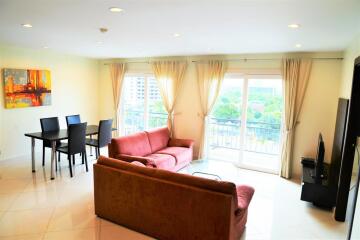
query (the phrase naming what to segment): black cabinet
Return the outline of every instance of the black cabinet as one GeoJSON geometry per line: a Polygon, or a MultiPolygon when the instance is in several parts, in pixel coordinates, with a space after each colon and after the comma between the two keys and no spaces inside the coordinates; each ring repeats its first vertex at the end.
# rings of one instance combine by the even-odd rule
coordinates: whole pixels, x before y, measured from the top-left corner
{"type": "Polygon", "coordinates": [[[328,179],[329,169],[329,164],[324,163],[324,178],[319,180],[314,178],[315,170],[314,166],[308,165],[303,165],[302,188],[301,196],[301,200],[311,202],[315,205],[321,207],[327,208],[331,208],[335,206],[336,202],[336,196],[337,190],[336,186],[331,185],[328,179]]]}

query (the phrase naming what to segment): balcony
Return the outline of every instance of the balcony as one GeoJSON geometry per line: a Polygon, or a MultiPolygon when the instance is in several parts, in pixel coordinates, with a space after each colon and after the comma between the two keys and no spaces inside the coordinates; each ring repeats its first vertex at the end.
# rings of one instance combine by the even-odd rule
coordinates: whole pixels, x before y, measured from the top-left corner
{"type": "Polygon", "coordinates": [[[145,125],[145,119],[144,112],[140,111],[126,111],[126,114],[124,114],[124,120],[123,131],[125,135],[127,135],[148,129],[159,127],[168,125],[167,124],[167,114],[165,113],[153,112],[149,112],[148,117],[147,125],[145,125]]]}
{"type": "Polygon", "coordinates": [[[247,122],[244,138],[241,137],[241,121],[237,119],[226,119],[210,118],[208,128],[209,136],[207,140],[209,149],[209,158],[219,159],[237,163],[241,159],[242,165],[259,169],[263,169],[271,171],[276,171],[279,164],[281,129],[281,124],[262,122],[247,122]]]}

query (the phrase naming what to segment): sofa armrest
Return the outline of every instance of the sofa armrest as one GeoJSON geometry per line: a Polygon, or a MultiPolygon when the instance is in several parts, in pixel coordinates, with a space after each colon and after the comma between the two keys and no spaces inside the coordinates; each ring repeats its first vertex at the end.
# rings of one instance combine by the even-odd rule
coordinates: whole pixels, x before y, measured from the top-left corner
{"type": "Polygon", "coordinates": [[[168,145],[170,147],[183,147],[192,148],[194,144],[194,141],[189,139],[170,139],[168,145]]]}
{"type": "Polygon", "coordinates": [[[242,211],[247,210],[248,207],[251,201],[255,190],[252,187],[244,185],[238,185],[236,188],[238,204],[236,211],[235,209],[235,214],[237,215],[241,213],[242,211]]]}
{"type": "Polygon", "coordinates": [[[130,163],[134,161],[137,161],[144,164],[144,165],[149,166],[156,167],[156,166],[153,160],[149,158],[137,156],[133,156],[124,154],[118,154],[116,157],[116,159],[122,160],[130,163]]]}

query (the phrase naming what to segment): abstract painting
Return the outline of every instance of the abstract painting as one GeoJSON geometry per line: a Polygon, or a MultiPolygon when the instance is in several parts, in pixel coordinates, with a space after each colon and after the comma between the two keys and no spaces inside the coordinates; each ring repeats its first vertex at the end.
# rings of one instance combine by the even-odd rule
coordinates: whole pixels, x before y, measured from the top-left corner
{"type": "Polygon", "coordinates": [[[5,104],[5,108],[17,108],[30,107],[51,105],[51,78],[50,71],[46,70],[34,70],[12,69],[3,69],[4,88],[5,104]]]}

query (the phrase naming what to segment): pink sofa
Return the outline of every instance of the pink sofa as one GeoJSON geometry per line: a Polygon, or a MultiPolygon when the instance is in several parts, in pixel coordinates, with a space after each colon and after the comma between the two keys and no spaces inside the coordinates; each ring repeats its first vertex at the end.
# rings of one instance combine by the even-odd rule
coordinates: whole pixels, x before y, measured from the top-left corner
{"type": "Polygon", "coordinates": [[[170,136],[168,128],[159,128],[153,130],[141,132],[131,135],[112,139],[108,147],[109,151],[109,157],[129,162],[137,161],[142,163],[147,166],[157,168],[173,171],[177,171],[189,164],[192,160],[193,156],[193,146],[194,142],[192,140],[184,139],[176,139],[170,138],[170,136]]]}

